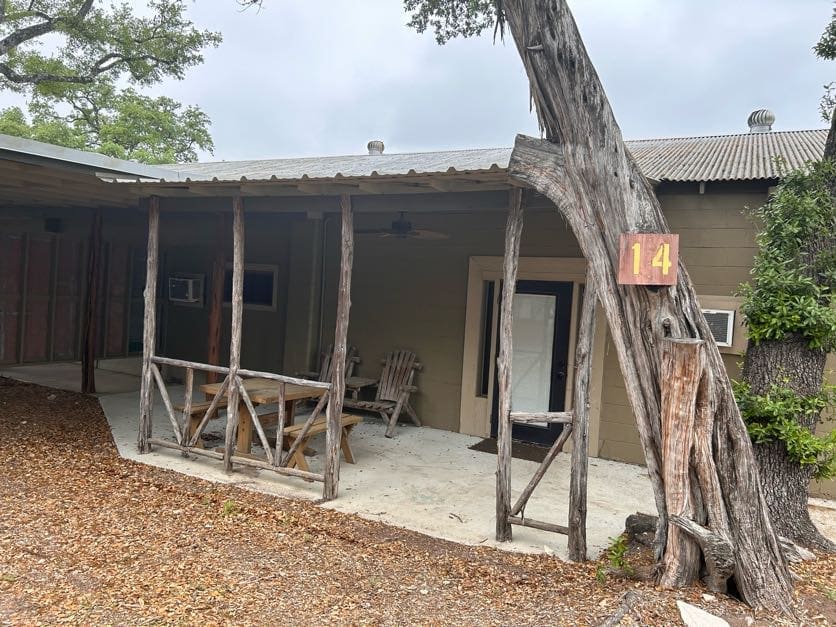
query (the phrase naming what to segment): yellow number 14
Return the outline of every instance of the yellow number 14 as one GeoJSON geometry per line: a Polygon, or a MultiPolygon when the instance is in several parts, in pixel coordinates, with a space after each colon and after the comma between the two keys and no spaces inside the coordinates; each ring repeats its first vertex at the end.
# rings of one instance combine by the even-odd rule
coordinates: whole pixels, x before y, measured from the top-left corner
{"type": "MultiPolygon", "coordinates": [[[[657,267],[662,269],[662,275],[668,275],[672,264],[670,260],[670,245],[664,242],[658,249],[651,262],[651,267],[657,267]]],[[[641,271],[641,244],[637,242],[632,245],[633,255],[633,275],[639,275],[641,271]]]]}

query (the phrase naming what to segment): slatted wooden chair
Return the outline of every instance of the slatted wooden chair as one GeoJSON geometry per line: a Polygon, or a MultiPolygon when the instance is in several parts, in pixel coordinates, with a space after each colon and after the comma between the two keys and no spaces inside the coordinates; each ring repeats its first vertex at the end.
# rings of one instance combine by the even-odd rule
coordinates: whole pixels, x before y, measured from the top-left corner
{"type": "Polygon", "coordinates": [[[376,398],[372,401],[366,401],[349,398],[344,399],[344,406],[375,412],[379,413],[387,424],[386,437],[393,437],[400,414],[404,410],[417,426],[423,425],[409,402],[410,394],[418,392],[418,388],[414,384],[415,373],[422,368],[414,353],[406,350],[398,350],[388,354],[382,362],[383,366],[380,378],[377,387],[376,398]]]}
{"type": "MultiPolygon", "coordinates": [[[[318,371],[295,372],[295,376],[323,382],[330,381],[331,375],[331,365],[333,357],[333,345],[330,345],[327,350],[321,353],[320,358],[320,362],[318,371]]],[[[348,346],[346,354],[346,366],[345,377],[348,378],[352,376],[356,364],[360,362],[357,348],[353,346],[348,346]]]]}

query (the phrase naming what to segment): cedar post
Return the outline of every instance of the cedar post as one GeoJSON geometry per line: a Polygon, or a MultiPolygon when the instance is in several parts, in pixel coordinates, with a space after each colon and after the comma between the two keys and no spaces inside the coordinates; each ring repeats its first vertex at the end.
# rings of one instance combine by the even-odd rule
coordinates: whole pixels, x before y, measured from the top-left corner
{"type": "Polygon", "coordinates": [[[156,326],[156,303],[158,268],[159,204],[159,197],[152,196],[149,203],[146,278],[146,284],[144,292],[143,347],[142,371],[140,401],[140,421],[138,439],[139,453],[146,453],[150,451],[149,439],[152,435],[153,375],[151,365],[155,350],[156,326]]]}
{"type": "Polygon", "coordinates": [[[511,385],[513,306],[518,265],[520,241],[523,224],[522,189],[516,188],[509,193],[509,209],[506,232],[503,266],[503,286],[500,317],[499,355],[497,361],[498,385],[497,467],[496,502],[496,541],[509,541],[512,537],[511,523],[509,519],[511,511],[511,436],[512,426],[510,421],[511,401],[511,385]]]}
{"type": "Polygon", "coordinates": [[[590,392],[589,388],[592,366],[591,356],[596,322],[596,305],[597,297],[594,282],[591,274],[587,273],[581,312],[580,327],[576,345],[573,422],[573,446],[571,460],[570,496],[568,534],[569,558],[574,561],[585,561],[587,557],[586,530],[587,500],[588,448],[590,392]]]}
{"type": "Polygon", "coordinates": [[[351,303],[350,295],[354,245],[351,195],[343,194],[340,199],[341,213],[341,260],[333,359],[331,363],[331,386],[327,411],[326,448],[323,499],[334,500],[338,494],[340,441],[342,433],[341,424],[341,417],[345,392],[345,371],[349,314],[351,303]]]}
{"type": "MultiPolygon", "coordinates": [[[[691,455],[696,414],[698,391],[705,363],[704,341],[697,339],[678,339],[666,338],[661,340],[661,365],[660,369],[661,389],[662,467],[668,515],[703,522],[693,502],[691,480],[691,455]]],[[[663,561],[663,568],[660,583],[663,587],[680,587],[691,584],[698,578],[700,565],[700,549],[695,540],[677,525],[670,525],[663,561]]]]}
{"type": "MultiPolygon", "coordinates": [[[[212,279],[209,306],[207,347],[207,363],[211,365],[220,365],[220,352],[223,293],[225,278],[225,231],[228,225],[223,213],[218,213],[216,217],[215,257],[213,265],[212,279]]],[[[208,372],[206,376],[207,383],[216,383],[219,379],[218,373],[208,372]]]]}
{"type": "MultiPolygon", "coordinates": [[[[95,364],[98,329],[98,290],[100,279],[100,264],[102,241],[102,214],[101,209],[97,209],[92,217],[88,256],[88,265],[85,315],[82,340],[81,364],[82,374],[81,393],[92,394],[96,392],[95,377],[95,364]]],[[[23,359],[21,351],[19,359],[23,359]]]]}
{"type": "Polygon", "coordinates": [[[232,309],[229,372],[229,383],[224,458],[224,469],[230,473],[232,469],[232,463],[231,459],[234,450],[236,433],[239,419],[239,388],[237,383],[238,371],[240,367],[243,303],[244,243],[244,215],[243,200],[236,196],[233,200],[233,268],[231,301],[232,309]]]}

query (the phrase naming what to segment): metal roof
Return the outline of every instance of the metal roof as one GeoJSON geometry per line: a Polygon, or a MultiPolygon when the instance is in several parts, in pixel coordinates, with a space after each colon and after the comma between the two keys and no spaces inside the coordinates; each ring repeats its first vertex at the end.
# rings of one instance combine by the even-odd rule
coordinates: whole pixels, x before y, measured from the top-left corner
{"type": "MultiPolygon", "coordinates": [[[[781,176],[774,158],[782,158],[786,169],[795,169],[807,161],[821,158],[828,130],[822,130],[784,131],[730,135],[626,141],[627,145],[645,175],[649,178],[661,181],[708,181],[773,179],[781,176]]],[[[507,169],[512,148],[492,148],[433,152],[298,158],[180,164],[169,167],[178,171],[170,181],[211,182],[322,180],[327,179],[403,176],[426,174],[466,174],[507,169]]]]}
{"type": "Polygon", "coordinates": [[[808,161],[821,159],[828,130],[777,131],[714,136],[627,141],[627,145],[643,172],[648,178],[664,181],[721,181],[767,179],[779,178],[782,172],[798,168],[808,161]],[[784,163],[782,171],[776,163],[776,157],[780,157],[784,163]]]}
{"type": "Polygon", "coordinates": [[[137,178],[162,178],[177,177],[176,172],[162,167],[145,165],[132,161],[118,159],[97,153],[73,149],[10,135],[0,134],[0,159],[50,167],[58,167],[95,174],[113,174],[137,178]]]}
{"type": "Polygon", "coordinates": [[[510,158],[511,148],[475,149],[414,153],[396,153],[377,155],[362,155],[317,157],[180,164],[171,167],[177,169],[181,180],[194,181],[251,181],[321,179],[387,176],[406,176],[415,174],[464,173],[506,169],[510,158]]]}

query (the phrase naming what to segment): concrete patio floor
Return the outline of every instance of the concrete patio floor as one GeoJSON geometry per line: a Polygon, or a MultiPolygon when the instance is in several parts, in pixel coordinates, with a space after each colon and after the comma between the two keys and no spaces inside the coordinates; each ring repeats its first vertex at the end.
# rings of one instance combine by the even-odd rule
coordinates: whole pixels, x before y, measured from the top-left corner
{"type": "MultiPolygon", "coordinates": [[[[0,367],[0,376],[60,389],[81,392],[81,362],[74,361],[0,367]]],[[[99,360],[95,372],[97,395],[129,392],[139,390],[140,386],[139,369],[141,365],[139,358],[99,360]]]]}
{"type": "MultiPolygon", "coordinates": [[[[385,439],[383,422],[370,416],[352,433],[352,446],[357,464],[342,463],[338,499],[321,506],[421,532],[436,537],[471,545],[491,545],[518,552],[551,552],[566,559],[567,537],[516,526],[512,543],[497,543],[493,541],[496,455],[469,450],[480,438],[428,428],[400,425],[395,438],[385,439]]],[[[233,484],[284,497],[315,500],[321,498],[322,485],[247,467],[237,467],[231,475],[224,472],[219,461],[195,456],[184,458],[178,451],[158,448],[143,456],[136,451],[138,396],[137,392],[100,396],[100,401],[121,456],[220,483],[233,484]]],[[[625,517],[637,511],[653,513],[655,509],[649,482],[642,467],[598,459],[590,459],[587,527],[590,556],[595,556],[623,529],[625,517]]],[[[527,504],[526,515],[541,520],[567,524],[570,455],[560,454],[527,504]]],[[[539,464],[515,458],[512,463],[512,489],[515,496],[521,492],[539,464]]],[[[171,427],[159,398],[154,404],[154,436],[174,440],[171,427]]],[[[221,444],[226,421],[222,418],[210,422],[206,432],[218,438],[211,443],[221,444]]],[[[322,472],[322,454],[308,458],[312,470],[322,472]]],[[[320,452],[324,450],[324,434],[313,440],[313,448],[320,452]]],[[[170,385],[172,400],[182,396],[182,388],[170,385]]]]}

